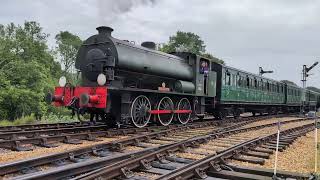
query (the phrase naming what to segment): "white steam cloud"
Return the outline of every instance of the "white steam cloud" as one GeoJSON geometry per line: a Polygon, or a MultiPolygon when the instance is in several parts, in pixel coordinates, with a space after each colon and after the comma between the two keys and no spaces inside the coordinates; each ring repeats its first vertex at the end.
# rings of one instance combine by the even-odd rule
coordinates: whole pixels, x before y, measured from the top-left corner
{"type": "Polygon", "coordinates": [[[116,21],[118,16],[122,15],[129,12],[134,8],[140,6],[151,6],[155,4],[155,0],[97,0],[97,7],[98,11],[99,23],[102,25],[109,25],[116,21]]]}

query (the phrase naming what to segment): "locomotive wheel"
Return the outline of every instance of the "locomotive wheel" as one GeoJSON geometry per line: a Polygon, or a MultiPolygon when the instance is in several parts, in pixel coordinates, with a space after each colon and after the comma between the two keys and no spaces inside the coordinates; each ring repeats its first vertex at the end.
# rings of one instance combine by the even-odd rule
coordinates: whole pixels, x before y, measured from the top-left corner
{"type": "MultiPolygon", "coordinates": [[[[191,110],[191,105],[188,99],[187,98],[183,98],[179,101],[177,109],[180,110],[191,110]]],[[[191,111],[190,113],[178,113],[177,116],[178,121],[182,124],[187,124],[190,119],[191,115],[191,111]]]]}
{"type": "MultiPolygon", "coordinates": [[[[174,110],[174,105],[172,101],[169,97],[163,97],[160,101],[157,108],[158,112],[160,110],[169,110],[173,111],[174,110]]],[[[166,126],[170,124],[173,119],[174,115],[174,113],[173,112],[168,114],[166,114],[168,113],[164,114],[159,113],[158,115],[158,119],[161,125],[166,126]]]]}
{"type": "Polygon", "coordinates": [[[150,109],[151,111],[151,104],[149,100],[146,96],[142,95],[141,95],[137,97],[136,97],[131,105],[131,118],[134,125],[139,128],[145,127],[148,123],[150,119],[151,115],[149,112],[150,109]]]}

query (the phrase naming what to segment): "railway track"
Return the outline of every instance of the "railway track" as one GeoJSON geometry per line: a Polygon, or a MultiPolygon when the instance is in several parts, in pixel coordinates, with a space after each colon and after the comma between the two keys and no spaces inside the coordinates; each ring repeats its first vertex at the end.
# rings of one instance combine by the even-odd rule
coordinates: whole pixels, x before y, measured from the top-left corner
{"type": "MultiPolygon", "coordinates": [[[[109,179],[121,177],[125,179],[159,179],[163,180],[172,179],[214,179],[218,178],[229,179],[272,179],[273,171],[260,168],[252,168],[235,166],[228,163],[228,159],[235,159],[255,163],[261,163],[272,154],[276,147],[275,141],[278,133],[268,133],[261,136],[255,137],[232,135],[226,138],[223,134],[222,138],[218,136],[200,137],[183,142],[183,144],[172,144],[171,146],[165,147],[157,151],[143,155],[138,158],[133,158],[121,161],[117,163],[107,166],[77,177],[73,179],[109,179]],[[190,160],[190,158],[182,158],[178,156],[180,152],[186,152],[200,155],[200,157],[190,160]],[[196,150],[204,148],[199,144],[209,144],[210,150],[205,152],[196,150]],[[222,143],[219,147],[218,143],[222,143]],[[213,141],[216,144],[212,145],[213,141]]],[[[308,132],[314,130],[314,123],[306,123],[287,128],[281,132],[279,150],[282,151],[298,137],[304,135],[308,132]]],[[[309,175],[279,171],[277,177],[286,178],[309,179],[309,175]]]]}
{"type": "MultiPolygon", "coordinates": [[[[66,124],[52,124],[48,127],[43,124],[30,126],[28,125],[22,126],[18,126],[20,130],[15,129],[11,127],[0,132],[0,148],[10,149],[16,151],[28,151],[33,149],[32,145],[49,148],[59,146],[54,143],[80,144],[81,140],[85,140],[94,141],[101,137],[110,137],[122,135],[126,136],[131,135],[138,133],[157,131],[162,130],[179,127],[184,125],[157,126],[153,126],[142,128],[134,128],[114,129],[110,129],[107,125],[99,123],[100,124],[80,123],[68,123],[66,124]]],[[[252,119],[268,118],[266,117],[260,117],[254,118],[246,117],[248,118],[236,119],[229,119],[222,121],[210,121],[207,125],[218,125],[222,123],[229,123],[243,121],[248,121],[252,119]]],[[[186,126],[188,127],[192,127],[192,124],[186,126]]]]}
{"type": "MultiPolygon", "coordinates": [[[[178,151],[182,148],[192,147],[196,147],[200,142],[203,143],[211,138],[215,138],[224,136],[228,136],[246,131],[275,126],[277,123],[272,123],[239,129],[240,126],[249,126],[248,122],[241,122],[237,124],[233,124],[222,128],[213,129],[212,127],[192,128],[186,126],[154,132],[145,133],[117,141],[70,151],[32,159],[24,161],[16,162],[0,166],[0,175],[6,175],[13,174],[17,179],[23,179],[65,178],[83,174],[106,166],[110,166],[123,161],[127,161],[134,157],[142,157],[145,155],[159,151],[164,151],[168,152],[167,148],[172,148],[174,149],[169,151],[178,151]],[[25,175],[21,175],[24,173],[28,173],[25,175]]],[[[292,123],[301,121],[305,121],[302,119],[296,119],[294,120],[289,120],[283,123],[292,123]]],[[[157,154],[156,158],[160,159],[163,157],[157,154]]],[[[139,160],[140,165],[144,162],[139,160]]]]}

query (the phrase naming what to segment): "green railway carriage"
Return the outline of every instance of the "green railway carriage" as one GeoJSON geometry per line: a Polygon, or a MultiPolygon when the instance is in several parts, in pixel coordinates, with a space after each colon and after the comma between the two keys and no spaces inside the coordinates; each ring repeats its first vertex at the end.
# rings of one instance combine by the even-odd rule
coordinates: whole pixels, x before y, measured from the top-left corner
{"type": "Polygon", "coordinates": [[[283,105],[285,102],[285,95],[284,88],[285,84],[269,79],[259,76],[226,66],[222,66],[222,80],[221,97],[220,99],[222,104],[233,103],[235,102],[251,104],[268,104],[283,105]]]}
{"type": "Polygon", "coordinates": [[[215,111],[221,116],[232,115],[239,116],[240,113],[245,112],[259,113],[268,112],[276,112],[284,108],[286,101],[286,84],[270,79],[250,73],[231,67],[215,63],[211,66],[217,73],[217,96],[216,98],[219,103],[219,108],[215,111]]]}

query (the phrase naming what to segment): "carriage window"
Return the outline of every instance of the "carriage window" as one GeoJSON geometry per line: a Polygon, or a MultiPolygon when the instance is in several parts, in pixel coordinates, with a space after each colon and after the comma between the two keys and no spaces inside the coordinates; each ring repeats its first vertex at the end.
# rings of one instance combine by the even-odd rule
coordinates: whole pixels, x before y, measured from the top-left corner
{"type": "Polygon", "coordinates": [[[249,89],[250,84],[250,80],[249,77],[247,77],[246,81],[246,85],[249,89]]]}
{"type": "Polygon", "coordinates": [[[241,84],[241,77],[238,73],[237,76],[237,86],[239,86],[240,88],[241,84]]]}
{"type": "Polygon", "coordinates": [[[227,72],[225,74],[225,85],[230,85],[231,81],[230,77],[231,79],[230,75],[230,74],[231,73],[227,72]]]}
{"type": "Polygon", "coordinates": [[[271,91],[276,92],[276,85],[274,84],[272,84],[273,90],[271,91]]]}
{"type": "Polygon", "coordinates": [[[234,74],[232,74],[232,86],[236,86],[236,75],[234,74]]]}

